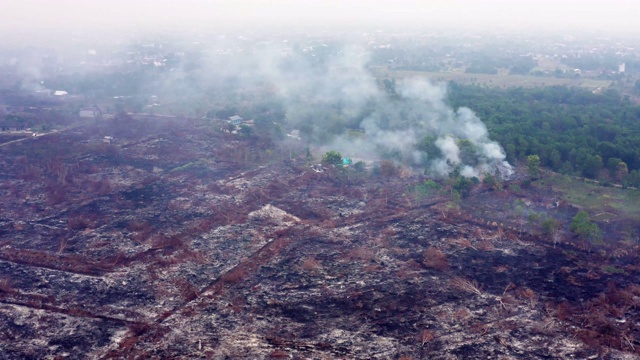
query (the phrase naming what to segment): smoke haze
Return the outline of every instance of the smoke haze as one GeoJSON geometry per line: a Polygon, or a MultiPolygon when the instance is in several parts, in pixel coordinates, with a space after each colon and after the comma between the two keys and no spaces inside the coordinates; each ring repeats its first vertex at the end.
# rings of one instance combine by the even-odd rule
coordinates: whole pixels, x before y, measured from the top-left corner
{"type": "MultiPolygon", "coordinates": [[[[59,80],[66,71],[80,78],[90,78],[101,71],[117,73],[131,63],[148,65],[146,57],[158,63],[127,79],[128,73],[118,85],[99,94],[111,97],[165,95],[177,104],[184,100],[200,107],[185,105],[196,116],[231,102],[240,110],[261,102],[281,110],[282,118],[273,119],[286,131],[299,130],[304,139],[322,147],[365,159],[390,159],[442,177],[456,170],[465,176],[480,176],[487,172],[509,176],[512,171],[499,144],[491,140],[484,124],[471,109],[448,106],[446,85],[417,79],[398,80],[378,79],[368,69],[370,57],[366,44],[374,37],[361,35],[366,31],[341,32],[359,38],[357,45],[343,46],[344,37],[338,41],[311,41],[314,36],[303,32],[306,27],[323,28],[375,29],[389,25],[398,28],[407,26],[461,28],[477,31],[498,26],[545,28],[551,27],[637,31],[637,6],[630,0],[594,1],[523,1],[487,0],[422,1],[402,0],[351,1],[231,0],[137,1],[62,0],[54,3],[42,0],[8,1],[0,16],[0,26],[4,31],[3,41],[16,41],[25,34],[40,34],[42,40],[58,49],[50,56],[16,57],[19,64],[9,66],[25,91],[73,91],[67,82],[59,80]],[[126,33],[132,29],[143,29],[149,34],[170,34],[180,45],[172,53],[149,41],[130,51],[122,50],[127,37],[109,36],[110,32],[126,33]],[[43,65],[58,78],[45,83],[43,65]],[[265,28],[278,33],[279,37],[256,31],[265,28]],[[250,41],[243,35],[253,31],[258,34],[250,41]],[[163,55],[155,59],[147,46],[163,55]],[[68,49],[60,50],[64,42],[74,43],[68,49]],[[103,53],[108,60],[98,61],[103,53]]],[[[12,55],[0,54],[0,63],[12,64],[12,55]]],[[[383,41],[393,40],[394,33],[390,32],[383,41]]]]}
{"type": "MultiPolygon", "coordinates": [[[[150,58],[151,64],[138,68],[115,83],[111,89],[104,90],[94,98],[121,96],[138,97],[141,102],[152,105],[158,97],[174,104],[184,103],[183,109],[200,118],[207,110],[226,107],[245,116],[253,116],[267,128],[265,114],[272,113],[269,122],[275,122],[282,131],[298,130],[303,140],[324,150],[337,150],[350,157],[367,160],[389,159],[437,176],[445,176],[455,170],[464,176],[481,176],[486,172],[509,176],[511,171],[501,146],[490,139],[486,127],[471,109],[463,108],[453,109],[447,103],[447,92],[445,84],[429,82],[423,79],[407,79],[397,82],[392,79],[379,79],[371,73],[369,52],[366,47],[338,42],[306,41],[290,43],[286,41],[257,41],[221,36],[205,44],[192,45],[193,52],[168,66],[162,61],[156,66],[151,50],[158,50],[159,46],[139,45],[136,51],[125,52],[125,64],[131,61],[129,53],[150,58]],[[247,111],[258,104],[264,105],[262,111],[247,111]]],[[[106,77],[116,77],[100,64],[95,67],[72,67],[69,80],[43,81],[38,62],[21,59],[14,69],[22,79],[22,90],[30,92],[40,89],[75,91],[64,84],[73,84],[73,78],[84,84],[93,78],[100,85],[100,71],[106,71],[106,77]]]]}
{"type": "Polygon", "coordinates": [[[405,80],[386,89],[367,69],[368,53],[362,49],[354,46],[347,46],[323,59],[304,56],[304,52],[284,55],[285,51],[277,51],[257,56],[259,73],[253,76],[265,78],[273,87],[285,110],[285,122],[288,129],[300,129],[305,140],[324,145],[324,149],[338,150],[349,156],[368,159],[389,159],[424,170],[436,176],[445,176],[456,170],[466,177],[479,176],[486,172],[506,177],[512,173],[510,165],[504,161],[506,156],[500,145],[490,140],[485,126],[472,110],[465,108],[453,109],[446,102],[446,86],[419,79],[405,80]]]}
{"type": "Polygon", "coordinates": [[[348,1],[328,0],[309,0],[305,1],[289,0],[185,0],[181,1],[161,0],[112,1],[96,0],[8,0],[3,2],[3,10],[0,16],[0,28],[13,36],[19,33],[39,31],[51,34],[60,29],[74,30],[83,32],[101,29],[112,32],[135,29],[186,31],[193,27],[248,29],[267,26],[287,28],[311,26],[329,28],[340,26],[385,26],[394,24],[400,26],[435,26],[487,28],[502,26],[534,29],[563,28],[577,28],[595,30],[609,30],[614,29],[632,32],[638,32],[638,4],[631,0],[616,0],[606,1],[588,0],[577,2],[569,0],[525,0],[519,1],[497,0],[476,1],[471,0],[431,1],[399,0],[348,1]]]}

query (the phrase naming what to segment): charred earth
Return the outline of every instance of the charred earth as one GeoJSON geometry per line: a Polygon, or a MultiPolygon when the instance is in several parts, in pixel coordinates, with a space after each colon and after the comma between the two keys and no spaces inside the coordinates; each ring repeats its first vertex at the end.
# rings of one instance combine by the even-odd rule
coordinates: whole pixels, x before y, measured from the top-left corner
{"type": "MultiPolygon", "coordinates": [[[[30,138],[0,147],[0,208],[0,358],[73,359],[168,358],[252,359],[286,358],[296,359],[633,359],[640,353],[640,286],[638,282],[637,245],[609,247],[584,244],[564,231],[577,208],[555,201],[553,193],[509,183],[476,185],[464,200],[451,197],[446,180],[428,192],[415,187],[427,179],[399,169],[375,174],[332,166],[314,167],[295,145],[279,146],[253,135],[220,132],[220,125],[210,120],[119,116],[114,119],[30,138]],[[541,231],[523,212],[545,208],[564,224],[552,235],[541,231]]],[[[615,228],[604,235],[614,237],[615,228]]]]}

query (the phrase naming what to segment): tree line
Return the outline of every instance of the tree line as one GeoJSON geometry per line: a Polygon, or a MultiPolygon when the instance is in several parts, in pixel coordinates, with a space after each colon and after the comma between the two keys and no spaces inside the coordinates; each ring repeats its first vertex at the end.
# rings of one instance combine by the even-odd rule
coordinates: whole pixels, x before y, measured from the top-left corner
{"type": "Polygon", "coordinates": [[[561,86],[554,86],[539,88],[517,88],[503,89],[453,83],[449,85],[449,102],[454,107],[466,106],[472,109],[487,125],[491,137],[503,146],[510,162],[526,161],[529,155],[538,155],[542,165],[560,173],[616,182],[628,186],[640,186],[640,107],[614,90],[605,90],[599,93],[580,88],[561,86]]]}

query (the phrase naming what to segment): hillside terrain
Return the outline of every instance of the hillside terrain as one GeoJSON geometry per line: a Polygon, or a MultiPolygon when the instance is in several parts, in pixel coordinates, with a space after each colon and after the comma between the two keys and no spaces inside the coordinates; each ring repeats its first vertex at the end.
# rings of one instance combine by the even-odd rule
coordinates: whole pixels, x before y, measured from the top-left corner
{"type": "Polygon", "coordinates": [[[589,243],[570,232],[569,223],[581,208],[566,199],[558,182],[526,182],[523,168],[512,181],[475,184],[465,197],[452,196],[454,184],[448,180],[434,181],[389,163],[374,165],[375,170],[327,165],[310,167],[317,161],[294,139],[277,145],[256,135],[221,132],[217,120],[120,116],[34,137],[0,147],[0,208],[0,359],[40,359],[199,358],[226,359],[296,358],[301,359],[557,359],[576,358],[635,359],[640,351],[640,292],[637,242],[624,240],[625,228],[610,216],[602,223],[603,243],[589,243]],[[553,218],[560,224],[551,231],[543,230],[541,218],[553,218]]]}

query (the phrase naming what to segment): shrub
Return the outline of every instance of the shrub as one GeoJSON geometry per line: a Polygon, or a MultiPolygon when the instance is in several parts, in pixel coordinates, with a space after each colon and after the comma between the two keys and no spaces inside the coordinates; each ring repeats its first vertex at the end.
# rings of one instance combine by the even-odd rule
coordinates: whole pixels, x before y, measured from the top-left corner
{"type": "Polygon", "coordinates": [[[597,224],[591,221],[589,215],[586,211],[580,211],[572,220],[570,228],[571,230],[582,238],[594,244],[602,243],[602,235],[600,229],[597,224]]]}
{"type": "Polygon", "coordinates": [[[289,358],[289,354],[286,352],[282,350],[275,350],[269,354],[269,358],[289,358]]]}
{"type": "Polygon", "coordinates": [[[334,151],[329,151],[324,154],[322,158],[322,162],[327,164],[334,165],[341,165],[342,163],[342,156],[340,152],[334,151]]]}
{"type": "Polygon", "coordinates": [[[422,330],[418,335],[418,342],[419,340],[421,346],[423,346],[427,343],[435,339],[435,335],[432,331],[428,330],[422,330]]]}
{"type": "Polygon", "coordinates": [[[246,271],[244,269],[236,268],[224,274],[221,278],[222,282],[229,284],[235,284],[240,282],[248,275],[246,271]]]}
{"type": "Polygon", "coordinates": [[[428,268],[440,270],[445,270],[449,268],[449,264],[446,255],[442,251],[435,247],[430,247],[424,252],[423,257],[423,264],[428,268]]]}
{"type": "Polygon", "coordinates": [[[399,169],[392,161],[388,160],[385,160],[381,161],[380,166],[378,172],[379,175],[384,178],[390,178],[395,176],[399,173],[399,169]]]}

